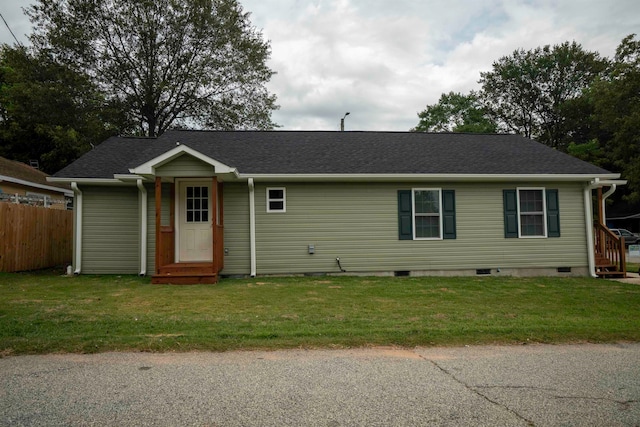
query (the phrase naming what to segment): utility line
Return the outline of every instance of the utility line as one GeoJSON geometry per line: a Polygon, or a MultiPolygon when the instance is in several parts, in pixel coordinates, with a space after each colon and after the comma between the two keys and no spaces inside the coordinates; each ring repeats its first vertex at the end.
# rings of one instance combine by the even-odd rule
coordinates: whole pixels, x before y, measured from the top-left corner
{"type": "Polygon", "coordinates": [[[13,32],[1,12],[0,11],[0,16],[11,34],[16,42],[18,46],[22,46],[22,45],[13,32]]]}

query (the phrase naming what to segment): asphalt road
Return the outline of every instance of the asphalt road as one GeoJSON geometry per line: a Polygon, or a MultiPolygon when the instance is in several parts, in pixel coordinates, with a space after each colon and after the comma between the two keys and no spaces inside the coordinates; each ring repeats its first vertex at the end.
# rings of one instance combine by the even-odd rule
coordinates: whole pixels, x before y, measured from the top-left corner
{"type": "Polygon", "coordinates": [[[529,345],[500,347],[420,348],[411,350],[387,348],[346,350],[204,353],[111,353],[91,355],[55,355],[7,357],[0,359],[0,424],[6,426],[76,425],[197,426],[515,426],[640,426],[640,343],[607,345],[529,345]]]}

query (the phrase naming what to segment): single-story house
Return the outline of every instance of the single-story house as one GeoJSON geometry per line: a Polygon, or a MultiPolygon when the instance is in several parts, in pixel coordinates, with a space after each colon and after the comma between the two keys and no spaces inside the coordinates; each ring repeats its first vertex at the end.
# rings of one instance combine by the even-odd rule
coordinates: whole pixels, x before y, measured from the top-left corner
{"type": "Polygon", "coordinates": [[[624,183],[617,175],[518,135],[388,132],[278,131],[171,131],[156,138],[112,137],[48,179],[70,184],[75,194],[74,271],[78,273],[151,275],[153,283],[202,283],[218,281],[218,277],[288,274],[493,275],[590,275],[619,268],[601,268],[605,253],[597,248],[603,231],[593,230],[592,190],[624,183]]]}
{"type": "Polygon", "coordinates": [[[51,183],[47,181],[47,174],[29,165],[16,161],[0,157],[0,201],[37,205],[60,209],[67,209],[67,205],[73,200],[73,193],[68,184],[60,183],[51,183]]]}

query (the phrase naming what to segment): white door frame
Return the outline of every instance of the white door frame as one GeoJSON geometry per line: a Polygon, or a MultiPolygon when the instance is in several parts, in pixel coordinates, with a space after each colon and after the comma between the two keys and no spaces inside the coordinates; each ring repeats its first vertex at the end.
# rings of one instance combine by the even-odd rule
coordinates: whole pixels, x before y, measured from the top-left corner
{"type": "MultiPolygon", "coordinates": [[[[180,264],[180,219],[181,201],[180,184],[185,182],[202,183],[206,183],[210,186],[209,197],[209,218],[213,227],[215,224],[215,213],[211,211],[213,203],[212,196],[213,198],[213,181],[212,177],[205,177],[203,178],[175,178],[175,198],[176,202],[174,208],[175,222],[174,226],[175,232],[174,250],[175,262],[180,264]]],[[[212,253],[211,262],[213,262],[214,251],[212,246],[212,253]]]]}

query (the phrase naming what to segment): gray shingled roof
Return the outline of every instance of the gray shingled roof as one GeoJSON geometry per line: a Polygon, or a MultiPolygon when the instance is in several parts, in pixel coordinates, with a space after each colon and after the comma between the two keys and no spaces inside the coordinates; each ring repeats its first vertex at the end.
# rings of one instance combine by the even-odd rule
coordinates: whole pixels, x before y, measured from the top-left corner
{"type": "Polygon", "coordinates": [[[532,140],[516,135],[496,134],[424,133],[396,132],[270,131],[173,131],[165,133],[157,139],[112,137],[53,176],[68,178],[113,178],[113,174],[129,174],[129,169],[140,165],[175,147],[178,142],[238,170],[242,174],[478,174],[582,174],[591,176],[611,173],[532,140]]]}

